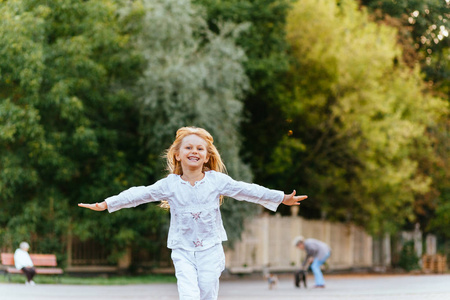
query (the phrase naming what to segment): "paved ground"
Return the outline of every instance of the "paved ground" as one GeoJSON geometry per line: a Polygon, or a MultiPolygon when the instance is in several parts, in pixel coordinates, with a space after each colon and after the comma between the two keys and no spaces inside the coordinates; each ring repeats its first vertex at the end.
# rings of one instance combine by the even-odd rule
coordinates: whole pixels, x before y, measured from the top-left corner
{"type": "MultiPolygon", "coordinates": [[[[287,276],[280,278],[277,289],[269,290],[266,282],[258,279],[230,280],[221,281],[219,300],[288,300],[292,299],[313,300],[330,300],[334,299],[343,300],[416,300],[429,299],[450,300],[450,275],[401,275],[391,276],[385,275],[381,276],[375,275],[328,275],[326,277],[327,287],[323,289],[302,288],[298,289],[294,288],[292,278],[287,276]]],[[[61,300],[72,299],[95,300],[133,299],[178,300],[176,284],[160,284],[113,286],[42,285],[32,286],[27,286],[20,284],[0,284],[0,299],[5,300],[49,300],[56,299],[61,300]]],[[[309,277],[308,281],[311,286],[314,278],[309,277]]]]}

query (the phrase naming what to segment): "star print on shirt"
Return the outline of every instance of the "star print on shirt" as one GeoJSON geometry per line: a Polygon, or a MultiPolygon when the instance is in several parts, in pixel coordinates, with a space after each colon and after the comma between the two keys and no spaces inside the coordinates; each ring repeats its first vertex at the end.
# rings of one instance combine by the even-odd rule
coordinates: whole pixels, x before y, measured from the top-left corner
{"type": "Polygon", "coordinates": [[[200,217],[201,212],[197,212],[199,213],[191,213],[192,216],[194,220],[198,220],[200,217]]]}
{"type": "Polygon", "coordinates": [[[203,247],[203,242],[202,244],[203,240],[196,240],[198,241],[193,241],[193,242],[196,248],[197,247],[203,247]]]}

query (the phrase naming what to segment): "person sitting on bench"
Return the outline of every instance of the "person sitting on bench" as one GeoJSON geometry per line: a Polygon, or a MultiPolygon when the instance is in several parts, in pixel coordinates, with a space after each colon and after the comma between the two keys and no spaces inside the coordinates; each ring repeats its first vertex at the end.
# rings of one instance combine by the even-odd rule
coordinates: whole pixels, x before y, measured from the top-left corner
{"type": "Polygon", "coordinates": [[[26,242],[21,242],[19,248],[15,251],[14,256],[15,267],[19,270],[21,270],[25,275],[27,279],[28,280],[24,283],[27,285],[35,285],[35,282],[32,280],[36,273],[33,263],[28,252],[28,251],[30,247],[28,243],[26,242]]]}

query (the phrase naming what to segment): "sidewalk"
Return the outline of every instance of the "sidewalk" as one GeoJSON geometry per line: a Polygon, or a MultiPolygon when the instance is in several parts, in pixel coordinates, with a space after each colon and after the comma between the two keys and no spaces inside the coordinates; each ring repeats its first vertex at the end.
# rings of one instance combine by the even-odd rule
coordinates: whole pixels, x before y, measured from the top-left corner
{"type": "MultiPolygon", "coordinates": [[[[326,289],[294,288],[292,278],[288,276],[281,277],[277,288],[269,291],[267,283],[263,280],[250,279],[236,280],[222,280],[220,287],[219,300],[289,300],[293,299],[310,300],[403,300],[436,299],[443,300],[450,299],[450,275],[334,275],[330,275],[325,277],[327,285],[326,289]]],[[[5,300],[45,300],[81,299],[86,300],[133,299],[178,300],[176,284],[157,284],[113,286],[86,286],[64,285],[46,285],[26,286],[22,284],[0,284],[0,299],[5,300]]],[[[313,278],[308,276],[308,285],[313,286],[313,278]]]]}

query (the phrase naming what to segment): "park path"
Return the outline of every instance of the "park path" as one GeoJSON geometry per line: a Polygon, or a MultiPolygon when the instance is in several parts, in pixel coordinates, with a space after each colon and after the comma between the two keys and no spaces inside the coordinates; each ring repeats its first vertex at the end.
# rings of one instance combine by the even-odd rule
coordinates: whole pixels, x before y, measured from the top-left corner
{"type": "MultiPolygon", "coordinates": [[[[326,289],[294,288],[292,278],[288,276],[280,277],[279,283],[276,289],[269,290],[266,282],[261,279],[222,280],[220,287],[219,300],[289,300],[293,299],[310,300],[416,300],[430,299],[450,300],[450,274],[444,275],[330,275],[326,276],[327,285],[326,289]]],[[[22,284],[0,284],[0,300],[73,300],[77,299],[84,300],[112,300],[116,299],[163,300],[178,300],[176,284],[160,284],[105,286],[59,285],[55,284],[30,286],[26,286],[22,284]]],[[[308,281],[311,286],[314,278],[309,277],[308,281]]]]}

